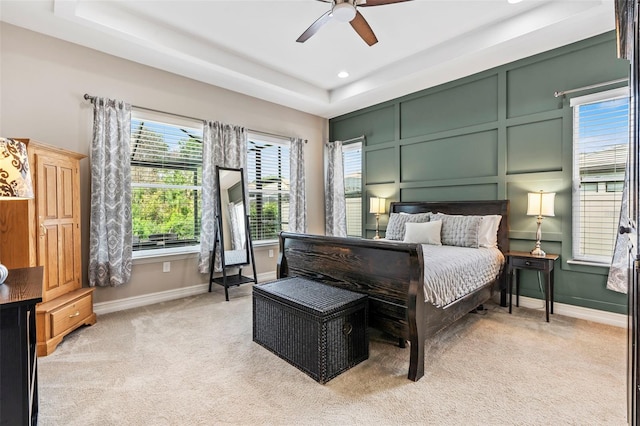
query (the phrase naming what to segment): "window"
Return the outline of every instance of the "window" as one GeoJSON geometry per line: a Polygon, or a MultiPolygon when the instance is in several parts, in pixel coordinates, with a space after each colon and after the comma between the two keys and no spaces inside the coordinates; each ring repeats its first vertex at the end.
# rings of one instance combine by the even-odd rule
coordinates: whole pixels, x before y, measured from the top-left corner
{"type": "Polygon", "coordinates": [[[357,142],[343,146],[343,156],[344,182],[346,203],[347,236],[362,237],[362,231],[362,142],[357,142]]]}
{"type": "Polygon", "coordinates": [[[288,229],[290,168],[289,145],[289,140],[248,133],[248,149],[247,166],[249,199],[250,229],[253,242],[256,243],[276,240],[280,231],[288,229]]]}
{"type": "Polygon", "coordinates": [[[162,114],[150,114],[144,111],[134,109],[132,113],[131,126],[131,154],[133,250],[155,250],[198,245],[200,233],[202,176],[202,123],[162,114]]]}
{"type": "Polygon", "coordinates": [[[574,117],[573,224],[573,257],[579,260],[610,264],[617,231],[629,142],[628,126],[629,108],[629,101],[626,88],[571,99],[574,117]]]}

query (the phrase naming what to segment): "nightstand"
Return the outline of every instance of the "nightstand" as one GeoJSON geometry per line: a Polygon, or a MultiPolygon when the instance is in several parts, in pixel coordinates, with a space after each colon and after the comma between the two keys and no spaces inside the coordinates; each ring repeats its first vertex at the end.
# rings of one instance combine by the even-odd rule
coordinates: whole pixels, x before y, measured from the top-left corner
{"type": "Polygon", "coordinates": [[[512,313],[512,304],[513,286],[514,278],[516,283],[516,306],[519,306],[519,283],[520,285],[519,274],[520,270],[532,270],[544,273],[544,283],[545,303],[546,321],[549,322],[549,313],[553,314],[554,292],[554,276],[553,271],[555,262],[560,256],[556,254],[546,254],[544,257],[540,256],[534,256],[527,252],[519,252],[511,251],[504,254],[507,258],[509,282],[508,284],[509,302],[509,313],[512,313]]]}

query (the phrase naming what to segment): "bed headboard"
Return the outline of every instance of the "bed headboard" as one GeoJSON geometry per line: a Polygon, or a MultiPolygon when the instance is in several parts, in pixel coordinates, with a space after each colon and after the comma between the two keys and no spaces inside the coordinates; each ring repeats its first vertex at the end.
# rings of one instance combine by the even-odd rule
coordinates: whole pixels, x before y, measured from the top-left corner
{"type": "Polygon", "coordinates": [[[509,200],[487,200],[483,201],[465,201],[443,202],[391,202],[390,212],[395,213],[403,212],[408,213],[423,213],[427,212],[464,215],[501,215],[502,219],[499,226],[497,238],[499,249],[504,253],[509,251],[509,200]]]}

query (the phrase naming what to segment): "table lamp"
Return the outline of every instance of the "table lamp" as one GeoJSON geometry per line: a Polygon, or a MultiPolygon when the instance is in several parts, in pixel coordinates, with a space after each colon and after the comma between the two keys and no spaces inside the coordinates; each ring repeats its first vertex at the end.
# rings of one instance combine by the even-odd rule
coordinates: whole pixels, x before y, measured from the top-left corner
{"type": "MultiPolygon", "coordinates": [[[[0,137],[0,200],[21,200],[33,198],[33,189],[26,145],[20,141],[0,137]]],[[[3,284],[8,275],[8,270],[4,265],[0,264],[0,284],[3,284]]]]}
{"type": "Polygon", "coordinates": [[[370,200],[370,213],[375,214],[376,220],[376,231],[374,239],[380,239],[379,232],[379,218],[380,214],[384,214],[386,207],[386,198],[371,197],[370,200]]]}
{"type": "Polygon", "coordinates": [[[532,216],[537,216],[536,244],[534,248],[530,253],[535,256],[545,257],[546,253],[541,248],[541,225],[543,217],[548,216],[554,216],[554,202],[556,193],[546,193],[542,191],[534,193],[528,193],[528,202],[527,215],[532,216]]]}

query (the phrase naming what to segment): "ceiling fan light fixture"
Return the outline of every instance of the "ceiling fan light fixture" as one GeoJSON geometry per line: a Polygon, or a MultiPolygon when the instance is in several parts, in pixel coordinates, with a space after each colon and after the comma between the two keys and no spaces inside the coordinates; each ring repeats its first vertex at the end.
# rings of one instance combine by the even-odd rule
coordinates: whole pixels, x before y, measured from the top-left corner
{"type": "Polygon", "coordinates": [[[348,2],[342,2],[344,3],[339,3],[334,6],[332,10],[332,17],[337,20],[341,22],[349,22],[353,20],[356,15],[356,11],[355,6],[348,2]]]}

